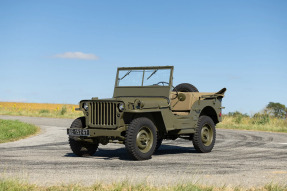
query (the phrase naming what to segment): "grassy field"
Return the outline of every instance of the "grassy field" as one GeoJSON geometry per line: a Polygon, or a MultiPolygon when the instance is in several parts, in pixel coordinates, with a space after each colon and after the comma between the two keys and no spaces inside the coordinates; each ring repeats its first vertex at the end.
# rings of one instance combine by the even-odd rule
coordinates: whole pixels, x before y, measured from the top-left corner
{"type": "MultiPolygon", "coordinates": [[[[11,115],[24,116],[47,117],[66,118],[70,118],[74,119],[83,115],[81,111],[74,111],[79,105],[63,104],[50,104],[28,103],[4,102],[0,102],[0,115],[11,115]]],[[[251,117],[239,115],[240,116],[223,116],[223,122],[218,124],[217,128],[233,129],[266,131],[275,132],[282,132],[287,133],[287,119],[280,119],[270,116],[262,114],[256,115],[251,117]]]]}
{"type": "Polygon", "coordinates": [[[223,116],[223,121],[217,125],[217,128],[232,129],[248,130],[263,131],[276,132],[280,132],[287,133],[287,119],[280,119],[276,118],[266,115],[262,115],[260,116],[251,117],[245,116],[246,117],[240,116],[223,116]]]}
{"type": "Polygon", "coordinates": [[[33,125],[32,125],[18,121],[8,120],[4,120],[0,119],[0,143],[1,143],[18,140],[29,136],[34,134],[38,132],[39,130],[39,128],[33,125]]]}
{"type": "Polygon", "coordinates": [[[72,185],[50,186],[45,187],[32,184],[25,183],[15,180],[0,180],[0,191],[59,191],[287,191],[287,186],[284,186],[272,184],[267,185],[263,187],[253,188],[248,189],[239,187],[234,188],[226,187],[202,186],[194,184],[180,184],[172,186],[162,186],[158,187],[145,184],[146,183],[136,185],[132,185],[127,182],[112,184],[108,185],[99,183],[89,187],[78,185],[72,185]]]}

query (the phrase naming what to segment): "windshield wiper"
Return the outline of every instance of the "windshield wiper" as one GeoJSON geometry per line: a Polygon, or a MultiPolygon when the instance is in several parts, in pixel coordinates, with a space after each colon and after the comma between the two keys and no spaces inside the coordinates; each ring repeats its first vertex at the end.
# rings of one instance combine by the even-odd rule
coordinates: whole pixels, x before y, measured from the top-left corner
{"type": "Polygon", "coordinates": [[[122,80],[123,79],[127,76],[133,71],[131,70],[127,72],[123,77],[118,79],[118,80],[122,80]]]}
{"type": "Polygon", "coordinates": [[[155,69],[147,79],[148,81],[149,79],[150,78],[158,71],[158,70],[157,68],[156,71],[155,69]]]}

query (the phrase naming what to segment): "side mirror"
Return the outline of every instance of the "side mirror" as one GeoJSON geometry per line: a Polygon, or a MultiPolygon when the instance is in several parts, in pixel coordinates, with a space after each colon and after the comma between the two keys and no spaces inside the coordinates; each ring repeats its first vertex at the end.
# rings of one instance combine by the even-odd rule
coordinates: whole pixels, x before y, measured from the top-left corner
{"type": "Polygon", "coordinates": [[[178,100],[181,101],[185,101],[186,97],[186,95],[182,93],[179,93],[178,96],[178,100]]]}

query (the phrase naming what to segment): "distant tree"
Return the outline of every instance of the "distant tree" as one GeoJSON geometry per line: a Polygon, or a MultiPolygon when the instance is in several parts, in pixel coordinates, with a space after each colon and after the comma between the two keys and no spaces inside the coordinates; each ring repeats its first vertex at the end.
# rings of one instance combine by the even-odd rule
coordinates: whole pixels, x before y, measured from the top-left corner
{"type": "Polygon", "coordinates": [[[246,114],[244,114],[238,111],[234,111],[236,112],[230,112],[226,115],[230,116],[235,117],[241,116],[239,117],[249,117],[248,114],[244,113],[246,114]]]}
{"type": "Polygon", "coordinates": [[[269,102],[269,103],[266,107],[267,111],[268,111],[277,118],[286,118],[287,110],[286,106],[282,104],[273,102],[269,102]]]}

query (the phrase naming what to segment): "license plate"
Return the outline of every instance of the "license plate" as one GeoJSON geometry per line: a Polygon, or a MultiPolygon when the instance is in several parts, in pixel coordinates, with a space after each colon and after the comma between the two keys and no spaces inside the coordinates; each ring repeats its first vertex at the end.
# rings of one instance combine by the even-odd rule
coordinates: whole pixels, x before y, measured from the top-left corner
{"type": "Polygon", "coordinates": [[[67,129],[67,131],[68,135],[75,136],[90,136],[90,133],[88,129],[67,129]]]}

